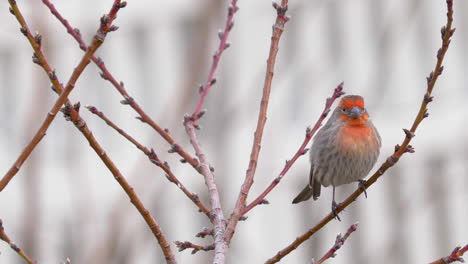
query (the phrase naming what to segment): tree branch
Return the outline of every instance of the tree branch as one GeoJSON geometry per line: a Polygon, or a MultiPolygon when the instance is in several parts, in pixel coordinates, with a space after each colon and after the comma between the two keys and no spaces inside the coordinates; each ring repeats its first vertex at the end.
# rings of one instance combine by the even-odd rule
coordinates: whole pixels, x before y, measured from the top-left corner
{"type": "Polygon", "coordinates": [[[244,215],[257,205],[264,203],[266,197],[279,183],[298,158],[303,155],[307,153],[308,149],[306,147],[311,139],[319,128],[326,117],[330,111],[330,109],[333,104],[335,100],[343,94],[343,82],[335,88],[333,93],[331,97],[327,98],[324,109],[319,118],[316,122],[312,129],[309,126],[306,131],[306,135],[304,141],[295,154],[292,158],[286,162],[285,166],[278,176],[271,183],[258,197],[247,206],[244,209],[242,214],[244,215]]]}
{"type": "Polygon", "coordinates": [[[204,114],[201,114],[205,98],[209,92],[211,87],[216,83],[216,79],[213,77],[216,71],[220,60],[223,53],[230,45],[227,41],[230,32],[234,25],[233,19],[235,14],[238,10],[237,4],[237,0],[232,0],[228,8],[228,14],[225,25],[224,31],[218,33],[220,40],[219,46],[217,50],[213,56],[213,58],[208,77],[206,83],[200,87],[200,97],[196,107],[192,115],[192,119],[196,122],[204,114]]]}
{"type": "Polygon", "coordinates": [[[273,26],[269,56],[267,62],[267,66],[259,114],[251,152],[249,165],[246,174],[244,182],[242,186],[234,209],[232,213],[226,229],[225,241],[229,245],[240,217],[243,215],[247,197],[254,180],[257,164],[258,157],[260,152],[262,137],[267,118],[267,113],[270,94],[276,59],[279,48],[279,41],[284,30],[284,26],[288,19],[286,15],[288,0],[282,0],[280,5],[273,3],[273,6],[277,12],[276,22],[273,26]]]}
{"type": "Polygon", "coordinates": [[[41,47],[42,37],[39,35],[33,36],[30,31],[25,20],[18,7],[15,0],[9,0],[10,6],[10,11],[16,18],[21,26],[21,31],[28,39],[34,51],[33,61],[41,66],[47,73],[56,91],[60,95],[47,115],[45,119],[33,138],[23,151],[16,161],[5,175],[0,182],[0,191],[2,191],[19,170],[22,165],[45,135],[48,128],[63,104],[68,101],[68,96],[74,88],[76,82],[88,64],[95,51],[101,46],[108,32],[117,30],[117,27],[113,26],[112,23],[118,11],[121,7],[120,0],[115,0],[113,5],[109,13],[101,18],[101,24],[95,35],[91,44],[79,63],[74,70],[65,88],[58,81],[55,73],[48,63],[46,58],[42,52],[41,47]]]}
{"type": "MultiPolygon", "coordinates": [[[[409,144],[411,140],[415,135],[415,132],[422,120],[428,117],[427,109],[427,105],[431,102],[433,98],[431,94],[438,77],[442,74],[443,68],[442,63],[448,48],[455,29],[452,29],[453,15],[453,0],[447,0],[447,24],[441,29],[442,39],[442,46],[437,53],[437,60],[435,68],[427,78],[427,89],[421,104],[420,109],[413,123],[411,130],[404,129],[405,133],[405,137],[401,145],[396,145],[395,151],[379,168],[367,181],[364,185],[365,189],[359,188],[341,203],[340,203],[336,209],[336,214],[342,211],[353,202],[368,188],[373,184],[391,167],[397,163],[399,159],[403,154],[408,152],[410,153],[414,152],[414,148],[409,144]]],[[[287,247],[280,251],[273,257],[265,263],[276,263],[295,249],[333,219],[334,219],[334,213],[330,213],[316,225],[299,237],[287,247]]]]}
{"type": "MultiPolygon", "coordinates": [[[[168,130],[160,127],[141,107],[134,98],[130,96],[124,86],[124,82],[118,82],[110,72],[101,58],[93,56],[92,61],[101,69],[101,76],[104,80],[108,80],[125,99],[120,102],[123,104],[127,104],[135,110],[139,115],[138,119],[144,123],[148,124],[151,127],[172,146],[172,150],[177,153],[189,164],[196,169],[198,168],[198,161],[188,153],[173,139],[168,130]]],[[[73,28],[70,24],[59,12],[49,0],[41,0],[48,7],[51,12],[65,27],[70,35],[78,42],[80,49],[87,51],[88,47],[82,38],[78,28],[73,28]]]]}
{"type": "Polygon", "coordinates": [[[213,78],[224,50],[228,48],[230,44],[227,43],[228,36],[234,24],[233,22],[234,14],[238,11],[237,0],[232,0],[228,8],[228,14],[225,25],[224,31],[218,33],[220,41],[217,51],[214,55],[206,83],[204,86],[200,87],[200,98],[192,116],[185,116],[184,121],[185,129],[190,139],[192,145],[200,162],[199,165],[199,171],[204,177],[209,193],[211,208],[211,215],[210,219],[213,225],[214,247],[209,247],[209,249],[214,249],[215,252],[213,262],[215,264],[220,264],[225,263],[225,257],[227,250],[227,244],[224,238],[225,232],[226,231],[225,220],[221,206],[220,198],[216,183],[215,182],[212,168],[206,159],[196,135],[195,130],[199,126],[194,123],[204,115],[205,111],[202,110],[205,98],[209,92],[212,85],[214,85],[217,80],[213,78]]]}
{"type": "Polygon", "coordinates": [[[316,262],[311,262],[314,264],[320,264],[324,262],[326,260],[330,258],[334,258],[336,256],[336,252],[343,246],[345,242],[352,233],[357,230],[358,223],[351,225],[344,236],[343,236],[339,233],[336,238],[334,246],[318,261],[316,262]]]}
{"type": "Polygon", "coordinates": [[[215,182],[213,173],[209,165],[198,141],[195,131],[193,120],[190,116],[186,116],[184,122],[185,128],[188,135],[189,135],[190,141],[200,161],[200,170],[205,179],[205,184],[207,185],[209,193],[211,208],[211,215],[210,219],[213,224],[213,235],[215,242],[215,255],[213,260],[213,264],[221,264],[225,263],[225,255],[227,251],[227,244],[224,239],[225,230],[225,221],[221,205],[219,193],[215,182]]]}
{"type": "Polygon", "coordinates": [[[12,249],[29,264],[37,264],[37,262],[33,261],[24,251],[11,241],[11,240],[6,233],[4,229],[3,222],[1,218],[0,220],[0,240],[2,240],[9,244],[12,249]]]}
{"type": "Polygon", "coordinates": [[[88,141],[90,145],[96,153],[113,175],[115,179],[126,193],[130,199],[131,204],[132,203],[142,216],[158,242],[166,259],[167,263],[172,264],[176,264],[175,258],[171,248],[161,228],[148,210],[144,206],[142,202],[134,190],[134,188],[129,184],[124,176],[97,141],[84,120],[79,116],[79,102],[73,106],[67,104],[61,110],[64,114],[65,118],[73,123],[88,141]]]}
{"type": "Polygon", "coordinates": [[[129,141],[145,154],[151,162],[162,169],[166,173],[166,177],[169,181],[173,183],[199,208],[200,212],[202,212],[210,218],[210,211],[200,200],[197,194],[190,192],[178,179],[174,174],[170,168],[169,163],[161,161],[153,149],[150,150],[125,132],[124,130],[119,127],[94,106],[86,106],[87,109],[92,113],[96,115],[104,121],[108,125],[115,130],[129,141]]]}
{"type": "Polygon", "coordinates": [[[468,244],[462,248],[459,246],[455,248],[449,256],[448,256],[432,262],[428,264],[448,264],[456,262],[463,262],[464,264],[464,259],[461,257],[465,254],[464,253],[468,251],[468,244]]]}
{"type": "Polygon", "coordinates": [[[183,251],[189,248],[193,249],[192,250],[191,254],[195,254],[199,251],[209,251],[214,250],[215,247],[214,244],[209,245],[207,246],[203,246],[191,243],[192,242],[186,241],[182,242],[180,241],[176,241],[174,242],[178,248],[179,252],[183,251]]]}

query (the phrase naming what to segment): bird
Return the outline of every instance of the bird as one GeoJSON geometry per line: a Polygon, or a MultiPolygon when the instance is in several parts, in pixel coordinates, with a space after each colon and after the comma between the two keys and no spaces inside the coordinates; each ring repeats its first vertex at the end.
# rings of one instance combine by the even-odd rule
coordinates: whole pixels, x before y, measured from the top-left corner
{"type": "Polygon", "coordinates": [[[359,182],[359,187],[365,190],[363,178],[366,177],[375,164],[380,153],[381,143],[381,138],[376,128],[373,124],[364,103],[364,97],[357,95],[347,95],[342,98],[327,122],[317,133],[313,140],[310,151],[310,161],[311,165],[308,184],[305,187],[295,198],[292,202],[294,204],[308,200],[312,197],[317,200],[321,192],[321,186],[333,186],[332,212],[337,219],[341,220],[336,212],[337,204],[335,200],[335,187],[354,182],[359,182]]]}

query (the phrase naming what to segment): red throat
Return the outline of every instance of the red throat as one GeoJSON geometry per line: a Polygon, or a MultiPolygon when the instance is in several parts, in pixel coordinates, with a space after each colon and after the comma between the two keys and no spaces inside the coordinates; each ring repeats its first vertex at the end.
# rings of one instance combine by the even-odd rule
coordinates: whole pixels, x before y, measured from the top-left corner
{"type": "Polygon", "coordinates": [[[375,138],[374,130],[366,124],[364,120],[359,119],[355,119],[348,122],[363,122],[363,125],[344,125],[340,130],[339,137],[339,141],[342,146],[344,150],[353,150],[357,151],[361,150],[365,145],[372,148],[376,147],[373,139],[375,138]]]}

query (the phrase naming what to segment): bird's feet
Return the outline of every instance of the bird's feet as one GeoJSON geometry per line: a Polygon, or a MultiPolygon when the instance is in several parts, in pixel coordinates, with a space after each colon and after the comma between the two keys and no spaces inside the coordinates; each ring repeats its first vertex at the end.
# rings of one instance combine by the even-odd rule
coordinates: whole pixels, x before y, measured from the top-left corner
{"type": "Polygon", "coordinates": [[[337,211],[338,205],[335,201],[334,199],[332,202],[331,210],[334,217],[336,219],[339,221],[341,221],[340,217],[339,216],[337,211]]]}
{"type": "Polygon", "coordinates": [[[367,181],[365,180],[360,179],[359,181],[358,179],[359,184],[358,182],[358,189],[362,190],[364,193],[366,199],[367,199],[367,195],[366,188],[367,181]]]}

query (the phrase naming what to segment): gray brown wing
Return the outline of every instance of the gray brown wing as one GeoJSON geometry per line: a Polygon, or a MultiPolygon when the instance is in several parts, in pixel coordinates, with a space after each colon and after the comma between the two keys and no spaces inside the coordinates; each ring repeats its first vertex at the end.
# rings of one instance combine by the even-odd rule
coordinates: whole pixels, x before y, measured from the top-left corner
{"type": "Polygon", "coordinates": [[[298,194],[292,202],[294,204],[296,204],[300,202],[308,200],[313,196],[315,201],[318,197],[319,197],[321,189],[321,185],[318,181],[314,179],[313,174],[314,168],[312,164],[311,166],[309,178],[309,184],[307,184],[303,190],[298,194]]]}

